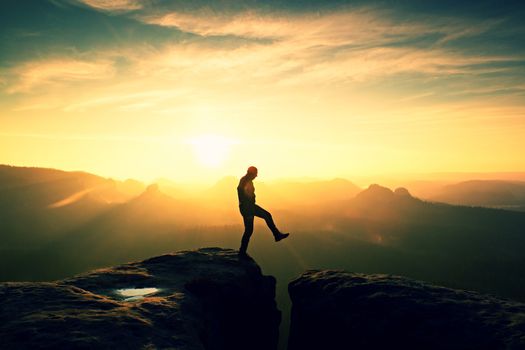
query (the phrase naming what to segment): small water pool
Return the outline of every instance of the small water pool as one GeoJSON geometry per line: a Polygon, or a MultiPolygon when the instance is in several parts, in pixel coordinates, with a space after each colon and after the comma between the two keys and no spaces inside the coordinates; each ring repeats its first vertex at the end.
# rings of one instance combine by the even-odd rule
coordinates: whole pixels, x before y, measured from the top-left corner
{"type": "Polygon", "coordinates": [[[124,297],[124,301],[131,301],[143,299],[144,297],[152,295],[160,291],[162,289],[151,287],[147,288],[130,288],[118,289],[115,291],[119,296],[124,297]]]}

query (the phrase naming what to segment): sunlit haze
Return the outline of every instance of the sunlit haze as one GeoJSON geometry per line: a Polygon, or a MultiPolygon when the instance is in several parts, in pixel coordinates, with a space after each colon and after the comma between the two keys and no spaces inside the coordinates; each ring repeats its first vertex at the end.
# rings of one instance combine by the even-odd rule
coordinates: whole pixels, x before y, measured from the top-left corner
{"type": "Polygon", "coordinates": [[[260,2],[246,1],[164,1],[41,0],[35,1],[2,1],[0,8],[0,163],[86,171],[115,178],[135,178],[148,181],[161,177],[188,182],[207,182],[229,175],[241,176],[248,165],[257,165],[262,179],[311,177],[315,178],[354,177],[383,174],[437,172],[492,172],[525,171],[525,56],[523,10],[512,5],[472,6],[472,2],[449,2],[436,6],[408,1],[393,2],[335,1],[260,2]]]}

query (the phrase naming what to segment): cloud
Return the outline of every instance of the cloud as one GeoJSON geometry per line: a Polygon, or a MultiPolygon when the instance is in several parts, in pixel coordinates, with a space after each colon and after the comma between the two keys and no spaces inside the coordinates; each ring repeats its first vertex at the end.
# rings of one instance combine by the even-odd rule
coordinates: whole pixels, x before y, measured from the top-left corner
{"type": "MultiPolygon", "coordinates": [[[[125,93],[111,94],[82,101],[69,101],[64,108],[68,111],[79,111],[103,105],[112,105],[129,110],[148,109],[159,105],[155,96],[137,96],[148,86],[155,90],[168,88],[204,91],[220,87],[221,92],[252,86],[259,88],[283,86],[331,86],[338,83],[358,83],[379,80],[401,74],[419,75],[418,79],[449,80],[453,76],[468,76],[468,81],[474,85],[478,77],[512,69],[510,62],[522,61],[523,57],[510,54],[482,55],[450,48],[447,44],[456,39],[479,35],[492,29],[499,21],[461,21],[453,18],[429,19],[422,21],[396,19],[385,12],[363,8],[359,9],[346,9],[336,12],[304,13],[247,11],[234,13],[205,11],[152,13],[150,8],[137,1],[123,1],[111,2],[89,0],[102,8],[144,6],[143,10],[131,16],[144,22],[168,28],[172,27],[198,35],[171,40],[163,46],[154,46],[143,42],[132,44],[128,47],[98,52],[99,60],[91,62],[68,59],[30,63],[17,68],[10,92],[28,92],[41,85],[111,78],[116,72],[111,62],[126,62],[118,67],[119,77],[134,83],[134,87],[124,86],[125,93]]],[[[503,79],[497,83],[505,88],[516,83],[503,79]]]]}
{"type": "Polygon", "coordinates": [[[79,2],[96,9],[108,11],[128,11],[139,10],[143,8],[143,1],[137,0],[79,0],[79,2]]]}
{"type": "Polygon", "coordinates": [[[112,93],[108,96],[101,96],[89,98],[69,104],[64,109],[65,112],[72,112],[85,111],[93,108],[102,107],[117,107],[123,110],[139,110],[154,106],[158,103],[169,99],[173,99],[181,96],[188,91],[183,88],[176,90],[152,90],[143,92],[127,93],[112,93]]]}
{"type": "Polygon", "coordinates": [[[147,23],[170,27],[196,34],[208,39],[224,36],[230,36],[247,39],[268,39],[268,42],[253,41],[243,42],[236,48],[208,47],[192,43],[183,45],[173,45],[157,57],[149,57],[140,69],[151,67],[150,71],[179,77],[189,70],[194,73],[205,72],[212,75],[218,71],[236,70],[238,76],[244,73],[253,78],[274,76],[282,82],[299,81],[303,79],[322,80],[329,82],[351,79],[362,80],[371,77],[387,76],[405,72],[414,72],[439,76],[454,74],[476,74],[497,72],[501,68],[482,66],[489,64],[523,60],[523,58],[501,55],[475,55],[443,46],[456,39],[480,35],[497,25],[502,21],[463,21],[452,18],[441,18],[424,21],[405,21],[389,17],[387,13],[364,8],[357,10],[346,10],[328,13],[259,13],[252,11],[237,13],[221,13],[202,11],[194,13],[174,12],[140,18],[147,23]],[[416,44],[422,41],[427,43],[420,47],[416,44]]]}
{"type": "Polygon", "coordinates": [[[301,24],[290,20],[288,17],[270,16],[259,15],[255,12],[250,12],[234,15],[203,13],[202,12],[198,15],[178,12],[172,12],[158,16],[146,16],[142,18],[146,23],[169,27],[176,27],[183,31],[198,34],[204,36],[235,35],[235,36],[261,38],[277,38],[290,36],[297,32],[301,24]]]}
{"type": "Polygon", "coordinates": [[[23,93],[32,91],[36,88],[46,85],[55,85],[63,83],[109,79],[114,76],[115,72],[113,64],[111,60],[84,61],[66,58],[60,59],[53,59],[42,61],[35,61],[27,63],[13,69],[9,74],[14,81],[7,90],[8,93],[23,93]]]}
{"type": "Polygon", "coordinates": [[[478,23],[465,23],[460,26],[454,26],[446,31],[446,35],[440,40],[438,42],[439,45],[442,45],[451,41],[456,40],[461,38],[478,36],[491,30],[491,29],[504,22],[502,19],[493,20],[485,21],[478,23]]]}
{"type": "Polygon", "coordinates": [[[495,63],[504,63],[521,59],[507,56],[470,56],[440,48],[427,49],[391,46],[379,42],[386,39],[376,38],[377,45],[348,47],[344,44],[336,43],[337,38],[333,39],[330,44],[320,44],[320,37],[317,43],[297,37],[270,43],[249,43],[234,48],[209,45],[197,42],[173,44],[161,50],[139,53],[132,59],[135,73],[144,77],[156,77],[164,81],[169,80],[191,85],[208,83],[214,85],[245,82],[245,84],[296,85],[345,82],[350,80],[358,82],[370,79],[378,79],[402,73],[411,73],[431,75],[435,78],[463,74],[473,76],[479,74],[490,73],[502,68],[490,67],[495,63]]]}
{"type": "Polygon", "coordinates": [[[313,13],[258,12],[254,10],[235,13],[224,13],[207,11],[203,10],[191,13],[174,11],[161,14],[142,14],[136,17],[146,23],[166,27],[176,27],[182,31],[197,34],[203,36],[235,36],[245,38],[252,38],[303,41],[312,46],[317,45],[352,45],[371,46],[383,43],[393,43],[405,41],[412,38],[422,37],[432,34],[438,34],[437,44],[442,44],[459,38],[479,35],[502,23],[502,20],[480,21],[446,18],[434,18],[423,21],[396,19],[391,14],[381,10],[363,7],[359,9],[342,9],[336,12],[313,13]]]}
{"type": "Polygon", "coordinates": [[[416,23],[394,25],[389,21],[370,10],[362,9],[363,10],[345,11],[338,13],[321,14],[260,13],[253,11],[232,14],[226,13],[222,14],[202,11],[195,13],[174,12],[158,15],[143,15],[140,19],[147,23],[168,27],[176,27],[183,31],[204,36],[234,36],[250,38],[287,39],[306,41],[311,45],[327,45],[356,43],[364,40],[411,33],[423,33],[429,29],[424,26],[416,23]]]}
{"type": "Polygon", "coordinates": [[[42,103],[32,103],[17,107],[12,110],[15,112],[31,111],[38,110],[47,110],[54,109],[58,106],[56,104],[44,102],[42,103]]]}
{"type": "Polygon", "coordinates": [[[14,138],[28,138],[48,140],[67,141],[117,141],[115,142],[123,141],[127,141],[141,143],[169,143],[174,141],[164,138],[160,138],[157,136],[133,135],[120,134],[71,134],[67,135],[61,134],[26,133],[12,133],[0,132],[0,136],[14,138]]]}

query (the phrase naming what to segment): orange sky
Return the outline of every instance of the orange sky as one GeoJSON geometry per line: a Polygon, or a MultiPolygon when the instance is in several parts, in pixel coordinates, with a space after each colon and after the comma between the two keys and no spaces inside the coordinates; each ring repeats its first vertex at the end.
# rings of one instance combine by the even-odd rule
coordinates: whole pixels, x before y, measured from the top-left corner
{"type": "MultiPolygon", "coordinates": [[[[493,17],[483,14],[467,17],[459,13],[430,11],[425,18],[403,10],[364,7],[292,8],[258,8],[254,5],[237,8],[151,8],[141,1],[61,1],[50,2],[42,11],[55,12],[56,23],[43,20],[31,25],[23,18],[31,14],[20,12],[2,31],[7,49],[0,71],[0,163],[87,171],[107,176],[148,180],[163,177],[184,181],[211,181],[226,175],[241,175],[249,164],[257,165],[265,179],[288,177],[334,178],[399,173],[461,171],[474,172],[525,171],[523,155],[525,149],[524,46],[510,39],[496,48],[494,42],[501,37],[501,21],[512,21],[505,14],[493,17]],[[84,33],[70,21],[61,22],[60,16],[74,16],[94,24],[77,40],[74,32],[84,33]],[[34,44],[28,49],[20,38],[26,38],[34,44]],[[45,37],[54,30],[59,30],[52,41],[45,37]]],[[[505,33],[511,38],[523,31],[523,25],[505,33]]]]}

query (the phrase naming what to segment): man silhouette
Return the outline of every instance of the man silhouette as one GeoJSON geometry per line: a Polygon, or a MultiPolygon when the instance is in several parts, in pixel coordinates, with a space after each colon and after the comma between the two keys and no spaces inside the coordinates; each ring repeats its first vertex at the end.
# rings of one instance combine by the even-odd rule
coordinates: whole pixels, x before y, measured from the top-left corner
{"type": "Polygon", "coordinates": [[[247,249],[250,238],[253,232],[254,218],[256,216],[264,219],[274,236],[275,241],[277,242],[289,236],[289,233],[281,233],[277,228],[270,213],[255,203],[255,189],[252,181],[257,177],[258,171],[256,167],[250,166],[248,169],[246,174],[240,180],[237,190],[239,201],[239,206],[240,212],[243,217],[245,230],[241,240],[241,245],[239,251],[239,255],[242,257],[247,257],[247,249]]]}

